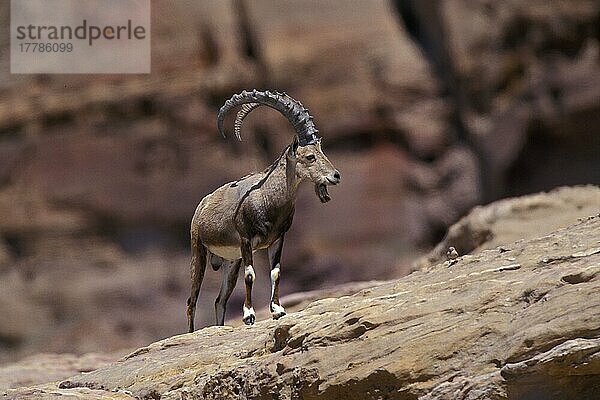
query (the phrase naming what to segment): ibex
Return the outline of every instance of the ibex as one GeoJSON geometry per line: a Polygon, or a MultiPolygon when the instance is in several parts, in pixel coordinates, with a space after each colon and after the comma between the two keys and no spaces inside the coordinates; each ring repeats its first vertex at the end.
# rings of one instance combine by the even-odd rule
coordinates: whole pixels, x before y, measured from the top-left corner
{"type": "Polygon", "coordinates": [[[214,270],[223,269],[223,279],[219,294],[215,302],[216,325],[224,325],[227,302],[235,286],[240,268],[244,265],[245,289],[245,299],[243,307],[243,322],[248,325],[254,324],[256,318],[251,295],[255,274],[253,266],[253,252],[260,249],[267,249],[271,272],[271,293],[270,310],[274,319],[282,317],[286,313],[279,300],[279,282],[281,270],[280,262],[285,235],[292,223],[297,192],[300,182],[307,181],[314,183],[316,193],[322,203],[331,200],[326,187],[340,183],[340,174],[322,151],[318,132],[308,111],[297,101],[285,93],[253,91],[244,91],[228,99],[218,113],[217,123],[219,132],[224,136],[223,124],[226,114],[236,106],[242,106],[235,119],[234,130],[236,137],[241,140],[240,132],[243,119],[253,110],[262,105],[273,108],[285,116],[293,126],[296,133],[292,143],[287,146],[275,162],[263,172],[248,175],[234,182],[227,183],[202,199],[196,209],[191,224],[191,294],[187,304],[189,332],[193,332],[196,304],[208,259],[214,270]]]}

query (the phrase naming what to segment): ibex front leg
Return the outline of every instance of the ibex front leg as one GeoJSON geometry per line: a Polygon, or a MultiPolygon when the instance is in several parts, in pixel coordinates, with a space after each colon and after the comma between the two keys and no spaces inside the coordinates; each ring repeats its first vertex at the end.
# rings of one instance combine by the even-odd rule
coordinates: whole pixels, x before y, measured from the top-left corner
{"type": "Polygon", "coordinates": [[[280,263],[284,239],[283,236],[269,247],[268,252],[271,270],[270,277],[271,275],[271,295],[270,310],[274,319],[278,319],[285,315],[286,313],[279,300],[279,285],[281,268],[280,263]]]}
{"type": "Polygon", "coordinates": [[[251,296],[253,283],[255,279],[255,273],[253,268],[251,240],[242,238],[241,245],[242,261],[245,268],[244,273],[246,294],[243,309],[243,322],[247,325],[253,325],[256,319],[255,312],[252,305],[252,300],[251,296]]]}

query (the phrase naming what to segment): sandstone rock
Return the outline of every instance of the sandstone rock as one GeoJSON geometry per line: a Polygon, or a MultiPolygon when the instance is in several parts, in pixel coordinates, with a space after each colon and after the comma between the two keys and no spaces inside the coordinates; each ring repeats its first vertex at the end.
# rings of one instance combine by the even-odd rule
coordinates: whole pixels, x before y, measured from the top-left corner
{"type": "Polygon", "coordinates": [[[591,0],[574,0],[567,6],[560,1],[526,1],[514,0],[477,2],[458,0],[439,2],[396,1],[404,23],[421,46],[434,68],[441,85],[447,88],[455,117],[453,127],[473,148],[482,164],[485,195],[490,198],[543,189],[547,177],[574,183],[598,183],[598,161],[593,161],[600,148],[588,125],[580,123],[582,116],[598,113],[600,101],[600,55],[597,32],[599,3],[591,0]],[[565,162],[572,166],[565,171],[565,162]],[[596,167],[588,168],[589,163],[594,163],[596,167]]]}
{"type": "MultiPolygon", "coordinates": [[[[337,285],[333,287],[317,290],[303,292],[299,292],[284,296],[280,298],[281,304],[285,306],[286,312],[295,312],[301,310],[311,303],[317,300],[333,297],[350,296],[364,289],[373,287],[384,283],[384,281],[364,281],[337,285]]],[[[267,306],[257,311],[257,319],[260,320],[271,318],[271,313],[267,306]]],[[[227,321],[227,325],[232,326],[241,326],[243,323],[239,317],[227,321]]]]}
{"type": "MultiPolygon", "coordinates": [[[[254,1],[152,2],[152,75],[11,75],[8,68],[0,68],[0,270],[8,288],[0,296],[12,296],[16,287],[24,299],[0,299],[10,325],[1,326],[0,363],[42,351],[83,353],[139,345],[181,332],[185,324],[182,305],[187,297],[188,220],[201,197],[224,182],[265,167],[291,139],[289,124],[276,112],[262,109],[249,117],[244,126],[244,142],[224,141],[215,131],[215,114],[222,101],[236,91],[254,87],[285,90],[308,105],[322,132],[327,153],[341,171],[344,183],[333,190],[333,201],[326,207],[317,206],[311,190],[302,191],[284,255],[282,293],[314,290],[356,280],[391,279],[407,273],[415,255],[438,242],[448,227],[476,204],[504,196],[546,190],[560,184],[600,183],[597,131],[599,111],[597,5],[593,0],[554,1],[490,1],[396,2],[416,6],[416,14],[398,18],[390,1],[362,0],[346,5],[308,0],[290,2],[254,1]],[[415,25],[428,37],[423,42],[415,25]]],[[[199,309],[199,325],[212,322],[212,304],[220,277],[211,273],[204,286],[199,309]]],[[[0,14],[0,66],[9,66],[9,6],[2,2],[0,14]]],[[[266,303],[269,291],[266,280],[256,286],[258,303],[266,303]]],[[[240,292],[233,296],[231,310],[239,309],[240,292]]],[[[268,278],[268,272],[257,268],[257,275],[268,278]]]]}
{"type": "Polygon", "coordinates": [[[7,264],[8,262],[12,260],[12,256],[6,244],[0,241],[0,269],[1,271],[3,265],[7,264]]]}
{"type": "Polygon", "coordinates": [[[9,390],[5,395],[15,399],[29,399],[48,394],[85,398],[88,393],[108,398],[215,399],[239,398],[262,399],[362,398],[367,399],[515,399],[534,395],[544,399],[557,398],[594,399],[600,379],[599,336],[600,290],[600,217],[591,217],[573,225],[536,238],[514,242],[505,250],[497,249],[460,257],[451,267],[440,264],[426,271],[418,271],[406,277],[363,290],[354,295],[320,300],[277,321],[264,320],[251,327],[211,327],[189,334],[172,337],[139,349],[111,365],[52,384],[9,390]]]}
{"type": "Polygon", "coordinates": [[[598,377],[598,371],[600,367],[600,339],[596,338],[592,339],[577,338],[565,342],[527,360],[507,364],[502,367],[501,372],[502,377],[507,381],[507,389],[509,397],[520,398],[593,398],[600,392],[600,381],[598,377]]]}
{"type": "MultiPolygon", "coordinates": [[[[47,241],[43,245],[62,253],[63,259],[53,255],[47,259],[33,258],[21,261],[2,274],[3,289],[0,298],[0,312],[2,316],[0,327],[0,359],[3,363],[41,352],[68,353],[111,352],[126,348],[134,348],[155,340],[185,331],[185,294],[188,290],[188,257],[167,258],[148,255],[135,261],[129,260],[111,246],[101,247],[102,240],[84,241],[63,240],[47,241]],[[181,267],[171,271],[165,262],[181,267]]],[[[218,288],[219,277],[215,275],[207,278],[205,296],[211,296],[218,288]]],[[[199,322],[206,323],[213,320],[212,308],[199,311],[199,322]]]]}
{"type": "Polygon", "coordinates": [[[512,242],[516,240],[537,237],[570,224],[576,219],[596,215],[600,212],[600,187],[599,186],[564,187],[556,189],[549,192],[498,201],[486,206],[477,207],[455,224],[450,227],[446,236],[430,253],[414,263],[414,269],[424,268],[437,264],[446,260],[446,252],[450,246],[455,247],[459,255],[476,254],[484,250],[494,248],[502,245],[509,249],[512,242]]]}
{"type": "Polygon", "coordinates": [[[78,356],[71,354],[41,354],[25,358],[17,363],[7,365],[0,367],[0,390],[5,390],[25,386],[31,386],[37,384],[63,379],[77,373],[91,371],[115,361],[123,354],[97,354],[91,353],[82,356],[78,356]]]}

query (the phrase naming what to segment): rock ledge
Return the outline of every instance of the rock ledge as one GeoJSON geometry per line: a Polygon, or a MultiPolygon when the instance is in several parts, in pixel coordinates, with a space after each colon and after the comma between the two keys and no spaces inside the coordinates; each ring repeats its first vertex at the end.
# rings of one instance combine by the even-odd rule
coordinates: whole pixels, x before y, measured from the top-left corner
{"type": "Polygon", "coordinates": [[[354,295],[315,301],[302,310],[276,321],[264,320],[251,327],[209,327],[193,333],[172,337],[144,347],[108,366],[55,383],[7,391],[5,398],[24,399],[68,395],[72,398],[222,399],[235,398],[266,399],[512,399],[535,398],[589,399],[600,390],[600,225],[600,217],[589,217],[576,224],[535,239],[518,241],[500,248],[460,257],[449,267],[443,264],[361,291],[354,295]]]}

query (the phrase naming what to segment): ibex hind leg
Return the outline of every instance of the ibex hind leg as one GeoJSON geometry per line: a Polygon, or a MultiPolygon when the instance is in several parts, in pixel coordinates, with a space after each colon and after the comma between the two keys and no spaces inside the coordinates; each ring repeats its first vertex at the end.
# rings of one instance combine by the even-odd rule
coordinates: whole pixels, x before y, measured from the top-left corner
{"type": "Polygon", "coordinates": [[[207,250],[205,246],[197,240],[197,238],[192,237],[191,244],[191,253],[192,251],[190,268],[191,278],[191,294],[187,302],[188,332],[194,332],[194,324],[196,305],[200,289],[204,276],[207,258],[207,250]]]}
{"type": "Polygon", "coordinates": [[[253,284],[255,280],[255,273],[252,265],[253,261],[251,241],[246,238],[242,238],[241,248],[242,262],[245,268],[244,273],[244,277],[246,293],[243,309],[243,322],[247,325],[252,325],[255,323],[256,315],[252,303],[252,298],[251,296],[253,284]]]}
{"type": "Polygon", "coordinates": [[[282,249],[283,247],[284,237],[282,236],[268,248],[268,253],[271,270],[270,277],[271,275],[271,297],[270,308],[273,319],[278,319],[287,314],[280,303],[279,296],[279,285],[281,269],[281,265],[280,265],[282,249]]]}
{"type": "Polygon", "coordinates": [[[224,325],[227,303],[236,285],[241,264],[241,259],[233,262],[224,261],[222,265],[222,270],[223,276],[221,288],[218,296],[215,302],[216,325],[222,326],[224,325]]]}

